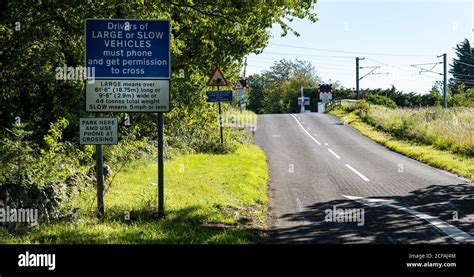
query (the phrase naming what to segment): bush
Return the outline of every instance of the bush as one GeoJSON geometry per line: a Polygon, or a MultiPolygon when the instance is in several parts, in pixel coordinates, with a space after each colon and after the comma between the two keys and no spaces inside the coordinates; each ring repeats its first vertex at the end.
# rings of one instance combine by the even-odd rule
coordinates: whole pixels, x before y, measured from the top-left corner
{"type": "MultiPolygon", "coordinates": [[[[2,162],[0,181],[0,194],[1,206],[16,209],[22,208],[29,209],[38,209],[40,219],[45,219],[49,222],[53,220],[68,217],[72,215],[65,202],[77,190],[73,189],[77,184],[70,178],[78,164],[69,157],[76,159],[81,156],[75,155],[68,156],[72,153],[66,150],[66,144],[59,142],[63,130],[69,123],[61,118],[56,124],[52,124],[45,141],[48,146],[47,150],[41,150],[39,154],[35,153],[36,146],[29,141],[28,137],[32,132],[26,130],[27,124],[13,124],[11,129],[7,130],[10,135],[5,137],[0,146],[0,158],[2,162]]],[[[8,227],[17,227],[22,224],[9,224],[8,227]]]]}
{"type": "Polygon", "coordinates": [[[367,113],[370,109],[370,105],[366,102],[368,101],[363,100],[358,100],[354,106],[354,109],[357,115],[361,116],[362,117],[366,116],[367,113]]]}
{"type": "Polygon", "coordinates": [[[391,99],[390,98],[386,98],[383,96],[379,95],[375,95],[369,94],[364,100],[371,104],[385,106],[391,108],[397,108],[397,106],[395,102],[391,99]]]}
{"type": "Polygon", "coordinates": [[[474,89],[469,89],[466,91],[462,91],[459,93],[450,95],[448,98],[448,106],[451,107],[474,107],[474,89]]]}

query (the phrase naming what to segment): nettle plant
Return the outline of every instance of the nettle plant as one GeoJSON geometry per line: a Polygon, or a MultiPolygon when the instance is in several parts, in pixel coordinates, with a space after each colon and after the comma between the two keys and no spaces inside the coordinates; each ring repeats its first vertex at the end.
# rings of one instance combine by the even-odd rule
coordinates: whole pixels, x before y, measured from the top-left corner
{"type": "MultiPolygon", "coordinates": [[[[38,146],[33,143],[28,139],[32,132],[27,130],[28,125],[23,123],[16,123],[6,130],[7,134],[0,144],[0,159],[2,163],[0,170],[0,205],[18,209],[21,208],[38,209],[42,220],[49,222],[56,219],[63,219],[72,215],[66,201],[78,190],[80,183],[84,181],[78,171],[80,160],[89,155],[88,151],[81,151],[70,144],[61,142],[62,132],[68,125],[68,121],[62,118],[51,124],[48,134],[43,138],[47,147],[39,150],[38,146]]],[[[7,224],[7,227],[18,227],[18,224],[7,224]]]]}

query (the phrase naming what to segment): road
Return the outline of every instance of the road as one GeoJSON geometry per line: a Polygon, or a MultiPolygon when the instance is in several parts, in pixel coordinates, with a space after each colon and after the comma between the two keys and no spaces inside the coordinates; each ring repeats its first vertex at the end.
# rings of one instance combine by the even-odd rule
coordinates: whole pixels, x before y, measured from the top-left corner
{"type": "Polygon", "coordinates": [[[470,243],[474,241],[474,184],[470,181],[421,163],[391,151],[367,138],[348,125],[342,124],[337,117],[326,114],[305,113],[303,114],[279,114],[258,116],[255,141],[267,154],[270,179],[270,206],[269,217],[270,231],[267,239],[269,243],[319,243],[323,244],[368,243],[391,244],[434,243],[470,243]]]}

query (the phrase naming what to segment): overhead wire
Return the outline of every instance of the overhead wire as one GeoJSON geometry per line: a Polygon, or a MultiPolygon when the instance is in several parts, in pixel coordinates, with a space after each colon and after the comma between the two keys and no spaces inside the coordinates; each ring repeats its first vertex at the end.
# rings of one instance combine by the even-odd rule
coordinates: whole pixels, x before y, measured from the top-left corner
{"type": "Polygon", "coordinates": [[[433,56],[434,55],[420,54],[403,54],[383,53],[379,53],[363,52],[347,51],[339,50],[327,49],[317,48],[298,46],[281,44],[277,43],[270,43],[270,45],[272,45],[282,47],[311,50],[317,51],[330,52],[338,53],[357,54],[369,55],[390,56],[423,56],[427,57],[429,56],[433,56]]]}

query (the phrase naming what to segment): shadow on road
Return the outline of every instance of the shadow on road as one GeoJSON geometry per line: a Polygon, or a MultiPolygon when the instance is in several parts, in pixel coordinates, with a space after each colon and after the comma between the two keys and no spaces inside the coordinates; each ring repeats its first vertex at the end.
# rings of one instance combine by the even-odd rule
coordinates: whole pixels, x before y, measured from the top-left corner
{"type": "MultiPolygon", "coordinates": [[[[412,215],[405,211],[390,207],[384,206],[369,207],[352,200],[335,200],[322,203],[318,203],[305,207],[304,211],[296,213],[284,215],[282,219],[298,224],[296,226],[284,228],[275,227],[270,230],[264,243],[305,243],[328,244],[343,244],[364,243],[387,244],[399,243],[403,244],[424,243],[459,243],[427,222],[412,215]],[[357,222],[330,222],[326,220],[330,210],[334,212],[334,208],[339,209],[361,209],[364,213],[364,225],[359,227],[357,222]]],[[[372,197],[382,199],[389,199],[397,201],[397,205],[413,209],[419,212],[425,213],[443,220],[467,233],[474,234],[474,183],[466,184],[440,185],[434,185],[412,192],[407,196],[383,197],[372,197]]],[[[338,220],[333,217],[328,219],[338,220]]]]}

